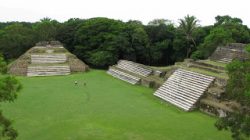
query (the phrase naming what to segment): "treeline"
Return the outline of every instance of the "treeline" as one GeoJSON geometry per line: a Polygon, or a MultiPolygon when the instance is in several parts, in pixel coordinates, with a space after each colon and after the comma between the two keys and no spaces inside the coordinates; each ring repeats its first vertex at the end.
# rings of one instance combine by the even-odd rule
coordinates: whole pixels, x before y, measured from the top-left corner
{"type": "Polygon", "coordinates": [[[6,60],[12,60],[18,57],[30,48],[34,46],[36,42],[48,40],[60,40],[68,50],[90,65],[96,67],[105,67],[114,64],[120,59],[126,59],[149,65],[153,65],[157,66],[164,65],[170,65],[177,61],[182,61],[184,58],[191,57],[195,59],[205,59],[211,54],[218,45],[224,45],[231,42],[246,43],[250,43],[250,31],[248,27],[242,24],[242,20],[238,18],[234,18],[229,16],[217,16],[215,24],[210,26],[200,26],[198,20],[193,16],[187,16],[179,20],[179,24],[176,25],[168,20],[162,19],[158,19],[151,21],[148,25],[144,25],[139,21],[132,20],[127,22],[105,18],[79,19],[69,19],[68,21],[61,23],[55,20],[45,18],[40,21],[35,23],[23,22],[16,22],[0,23],[0,51],[4,56],[6,60]]]}

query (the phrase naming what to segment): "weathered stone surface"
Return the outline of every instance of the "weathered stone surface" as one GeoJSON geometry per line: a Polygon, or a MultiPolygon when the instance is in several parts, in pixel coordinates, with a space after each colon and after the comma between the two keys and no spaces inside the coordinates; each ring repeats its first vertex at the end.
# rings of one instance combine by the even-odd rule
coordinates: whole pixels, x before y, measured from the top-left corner
{"type": "Polygon", "coordinates": [[[83,62],[80,60],[74,55],[70,53],[64,48],[62,47],[60,42],[56,41],[50,41],[52,42],[45,41],[35,44],[38,45],[34,47],[29,50],[23,55],[11,64],[9,65],[8,70],[9,73],[14,75],[31,76],[42,76],[63,75],[67,75],[71,73],[72,72],[83,72],[87,71],[89,67],[83,62]],[[59,47],[57,46],[55,45],[59,45],[59,47]]]}
{"type": "Polygon", "coordinates": [[[195,106],[195,105],[203,95],[207,89],[214,80],[216,78],[209,76],[208,76],[194,72],[185,70],[183,69],[177,69],[167,80],[159,89],[158,88],[154,94],[154,95],[164,100],[183,109],[183,110],[188,111],[192,110],[195,106]]]}
{"type": "Polygon", "coordinates": [[[80,60],[76,58],[68,58],[68,60],[71,72],[82,72],[90,70],[89,69],[88,65],[87,65],[83,62],[80,60]]]}
{"type": "Polygon", "coordinates": [[[51,47],[62,46],[62,43],[58,41],[41,41],[37,43],[36,42],[36,46],[47,47],[51,47]]]}
{"type": "Polygon", "coordinates": [[[118,67],[122,69],[124,69],[131,72],[138,74],[142,76],[146,76],[145,77],[150,75],[151,73],[152,75],[153,70],[144,65],[136,63],[131,61],[125,60],[119,60],[118,65],[117,63],[117,67],[118,67]]]}
{"type": "Polygon", "coordinates": [[[153,84],[155,84],[151,81],[145,79],[141,79],[141,85],[142,85],[146,87],[153,87],[153,84]]]}
{"type": "Polygon", "coordinates": [[[244,50],[245,44],[237,43],[231,43],[226,46],[222,46],[218,47],[217,48],[213,54],[211,55],[210,59],[212,60],[219,61],[224,63],[228,63],[232,61],[234,59],[247,59],[248,57],[247,52],[244,50]]]}

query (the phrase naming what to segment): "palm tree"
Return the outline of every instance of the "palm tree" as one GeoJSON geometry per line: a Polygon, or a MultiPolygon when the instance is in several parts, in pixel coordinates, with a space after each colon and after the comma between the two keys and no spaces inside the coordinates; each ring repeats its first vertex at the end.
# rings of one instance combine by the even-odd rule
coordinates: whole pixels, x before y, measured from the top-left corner
{"type": "Polygon", "coordinates": [[[185,18],[183,19],[178,20],[181,22],[179,22],[180,24],[179,29],[184,33],[188,43],[187,52],[187,58],[188,58],[191,51],[191,46],[194,45],[192,46],[196,47],[196,45],[193,35],[194,30],[195,30],[198,25],[197,26],[198,19],[197,21],[196,17],[187,15],[188,16],[183,17],[185,18]],[[191,45],[190,46],[190,41],[193,44],[191,45]]]}

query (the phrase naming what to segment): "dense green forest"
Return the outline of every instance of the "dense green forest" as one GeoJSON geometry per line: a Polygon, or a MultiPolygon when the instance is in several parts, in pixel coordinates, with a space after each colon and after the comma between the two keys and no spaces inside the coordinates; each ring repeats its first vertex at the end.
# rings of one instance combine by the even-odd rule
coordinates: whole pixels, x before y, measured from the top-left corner
{"type": "Polygon", "coordinates": [[[104,68],[115,63],[120,59],[126,59],[131,60],[148,65],[160,66],[163,65],[170,65],[177,61],[181,61],[185,58],[190,57],[197,59],[205,59],[211,54],[218,45],[223,45],[231,42],[244,43],[250,43],[250,30],[247,26],[243,24],[241,19],[228,16],[219,16],[215,17],[216,22],[212,25],[208,26],[203,26],[199,25],[199,21],[196,17],[188,15],[182,19],[180,19],[178,24],[175,24],[165,19],[156,19],[148,23],[148,25],[144,25],[139,21],[132,20],[127,22],[123,22],[119,20],[104,18],[78,19],[74,18],[62,23],[52,19],[46,18],[34,23],[24,22],[12,22],[0,23],[0,52],[2,53],[6,60],[10,61],[18,57],[30,48],[34,46],[36,42],[48,40],[58,40],[62,42],[67,49],[75,54],[81,59],[93,67],[104,68]]]}

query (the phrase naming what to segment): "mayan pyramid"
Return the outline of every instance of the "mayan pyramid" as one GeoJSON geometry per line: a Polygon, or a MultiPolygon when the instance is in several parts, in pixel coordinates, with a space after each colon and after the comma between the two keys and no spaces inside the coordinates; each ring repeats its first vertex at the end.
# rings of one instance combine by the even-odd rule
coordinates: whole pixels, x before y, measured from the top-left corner
{"type": "Polygon", "coordinates": [[[62,75],[66,75],[70,74],[74,72],[84,72],[88,70],[89,68],[85,63],[78,59],[75,55],[71,54],[68,50],[66,50],[60,42],[56,41],[44,41],[38,43],[34,46],[12,63],[9,65],[8,70],[9,73],[14,75],[25,76],[47,76],[62,75]]]}

